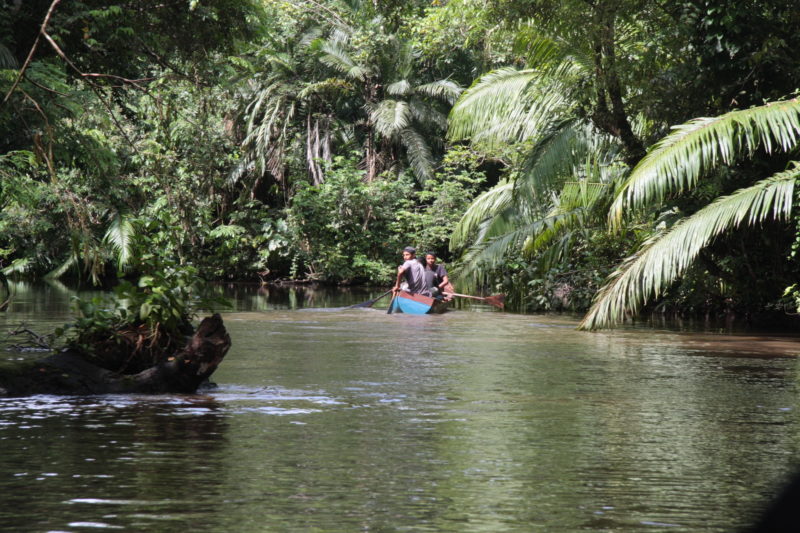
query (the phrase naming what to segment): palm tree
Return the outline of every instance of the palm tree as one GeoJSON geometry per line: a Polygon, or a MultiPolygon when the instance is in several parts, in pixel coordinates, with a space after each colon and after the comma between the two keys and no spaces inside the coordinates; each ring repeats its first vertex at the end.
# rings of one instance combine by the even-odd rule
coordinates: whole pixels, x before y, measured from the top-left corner
{"type": "Polygon", "coordinates": [[[447,127],[447,118],[439,104],[453,105],[461,90],[457,84],[449,80],[425,81],[417,69],[418,54],[410,44],[398,36],[379,34],[371,41],[361,38],[356,45],[354,37],[358,34],[357,30],[344,31],[340,28],[332,32],[328,38],[317,43],[321,61],[342,77],[341,85],[349,84],[352,88],[350,99],[359,102],[360,110],[353,119],[362,138],[367,181],[372,181],[383,170],[394,164],[402,164],[404,159],[420,182],[433,175],[434,159],[430,139],[437,138],[447,127]]]}
{"type": "Polygon", "coordinates": [[[331,161],[334,122],[332,106],[327,103],[341,88],[327,81],[315,66],[313,57],[308,52],[309,43],[320,36],[321,29],[313,26],[306,31],[280,42],[272,41],[257,53],[253,61],[245,66],[252,75],[245,83],[246,90],[250,93],[249,102],[245,111],[247,132],[243,143],[246,157],[231,175],[231,182],[238,181],[244,174],[251,173],[257,178],[250,188],[255,191],[262,176],[268,172],[285,191],[288,184],[286,178],[287,164],[297,135],[304,140],[306,166],[310,180],[319,185],[324,179],[321,161],[331,161]]]}
{"type": "Polygon", "coordinates": [[[539,268],[546,271],[565,257],[572,243],[605,225],[602,206],[608,207],[611,185],[627,168],[620,160],[620,143],[612,137],[601,133],[590,123],[578,117],[576,86],[587,70],[585,59],[572,54],[564,44],[551,39],[541,37],[529,42],[529,69],[502,68],[485,75],[464,93],[452,110],[449,135],[452,140],[470,139],[473,144],[490,153],[497,153],[509,145],[528,147],[512,163],[514,170],[513,178],[501,182],[475,200],[451,235],[451,249],[470,248],[460,261],[459,276],[468,276],[476,283],[514,251],[522,251],[528,255],[538,254],[544,259],[539,268]]]}
{"type": "Polygon", "coordinates": [[[538,255],[541,259],[538,269],[545,272],[567,258],[573,245],[589,238],[593,232],[605,230],[605,218],[614,184],[628,168],[620,162],[619,145],[589,126],[576,121],[558,130],[538,143],[535,150],[527,154],[527,164],[521,164],[522,171],[512,180],[504,180],[474,201],[451,234],[450,249],[469,248],[460,261],[459,276],[468,277],[477,285],[486,272],[502,265],[506,258],[517,250],[529,257],[538,255]]]}
{"type": "Polygon", "coordinates": [[[309,177],[313,184],[324,181],[322,161],[331,161],[337,140],[340,148],[356,142],[363,151],[367,182],[371,181],[383,170],[393,165],[407,165],[422,182],[433,174],[434,161],[431,139],[440,138],[447,124],[446,110],[460,94],[460,87],[448,80],[425,81],[418,68],[418,54],[408,42],[396,36],[369,29],[381,26],[373,21],[360,20],[363,15],[356,6],[345,10],[345,17],[329,11],[325,27],[313,25],[297,37],[268,44],[249,68],[254,75],[246,83],[252,94],[245,114],[247,119],[246,158],[232,175],[233,182],[250,170],[256,170],[256,176],[268,172],[285,187],[286,158],[299,147],[290,145],[298,138],[303,139],[309,177]]]}
{"type": "MultiPolygon", "coordinates": [[[[651,299],[659,296],[690,267],[700,252],[718,237],[743,226],[752,226],[769,219],[789,219],[792,213],[795,184],[800,177],[800,163],[792,162],[786,169],[726,196],[719,197],[694,213],[682,219],[671,227],[657,232],[633,255],[624,261],[609,278],[579,328],[589,330],[611,326],[622,321],[627,314],[636,312],[651,299]]],[[[718,167],[731,164],[741,157],[754,157],[760,150],[769,154],[777,152],[789,153],[796,149],[800,140],[800,101],[793,99],[744,110],[735,111],[716,117],[695,119],[675,128],[673,132],[657,143],[633,170],[616,196],[610,212],[610,222],[617,227],[623,222],[624,216],[650,206],[661,204],[667,196],[683,193],[696,187],[702,178],[718,167]]]]}

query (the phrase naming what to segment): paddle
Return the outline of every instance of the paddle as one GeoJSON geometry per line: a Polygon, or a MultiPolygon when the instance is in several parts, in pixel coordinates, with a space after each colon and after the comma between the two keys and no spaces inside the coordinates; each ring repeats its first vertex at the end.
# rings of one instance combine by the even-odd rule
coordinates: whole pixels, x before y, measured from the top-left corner
{"type": "Polygon", "coordinates": [[[493,295],[486,297],[481,297],[462,294],[450,292],[443,292],[444,295],[451,296],[455,296],[485,301],[488,304],[502,309],[504,308],[504,304],[505,294],[500,294],[493,295]]]}
{"type": "MultiPolygon", "coordinates": [[[[393,303],[395,300],[397,293],[394,293],[390,301],[389,306],[387,312],[387,314],[392,314],[393,310],[393,303]]],[[[393,289],[392,291],[389,292],[393,292],[393,289]]]]}
{"type": "Polygon", "coordinates": [[[377,297],[367,301],[361,303],[348,306],[348,308],[357,308],[370,307],[379,300],[392,292],[392,289],[391,289],[377,297]]]}

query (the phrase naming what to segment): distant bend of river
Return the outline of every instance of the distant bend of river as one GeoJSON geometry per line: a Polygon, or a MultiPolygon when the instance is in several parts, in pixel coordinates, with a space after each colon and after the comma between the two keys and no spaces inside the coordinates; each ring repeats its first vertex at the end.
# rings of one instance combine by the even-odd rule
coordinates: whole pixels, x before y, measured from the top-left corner
{"type": "MultiPolygon", "coordinates": [[[[347,309],[382,292],[285,290],[259,291],[256,286],[237,285],[229,289],[235,310],[222,313],[234,345],[213,378],[218,387],[193,395],[4,398],[0,400],[0,532],[35,532],[116,530],[169,532],[364,531],[454,532],[733,532],[748,525],[797,466],[800,440],[798,414],[798,339],[791,336],[690,332],[630,327],[595,333],[577,332],[572,318],[504,313],[485,306],[463,307],[438,316],[387,315],[384,299],[375,308],[347,309]]],[[[69,320],[69,288],[57,285],[19,285],[9,311],[0,314],[0,361],[37,356],[10,349],[5,333],[21,324],[42,332],[69,320]]]]}

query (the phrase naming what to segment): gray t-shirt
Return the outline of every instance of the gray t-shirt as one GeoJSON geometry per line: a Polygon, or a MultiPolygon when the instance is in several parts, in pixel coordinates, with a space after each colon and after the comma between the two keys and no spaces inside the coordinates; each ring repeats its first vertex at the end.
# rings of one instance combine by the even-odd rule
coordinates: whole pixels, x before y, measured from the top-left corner
{"type": "Polygon", "coordinates": [[[404,275],[405,279],[408,284],[408,291],[412,293],[430,294],[425,279],[425,270],[422,264],[416,259],[411,259],[404,262],[401,266],[404,270],[404,275]]]}

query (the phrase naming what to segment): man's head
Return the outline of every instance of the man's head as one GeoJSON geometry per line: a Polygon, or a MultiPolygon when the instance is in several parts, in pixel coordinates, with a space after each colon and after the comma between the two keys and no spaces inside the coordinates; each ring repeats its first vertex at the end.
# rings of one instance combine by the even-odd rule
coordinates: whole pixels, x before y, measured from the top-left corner
{"type": "Polygon", "coordinates": [[[414,247],[408,246],[403,249],[403,253],[402,254],[404,259],[407,260],[415,258],[416,250],[414,247]]]}
{"type": "Polygon", "coordinates": [[[436,253],[434,252],[429,252],[431,251],[425,253],[425,258],[427,265],[432,266],[436,264],[437,258],[436,253]]]}

